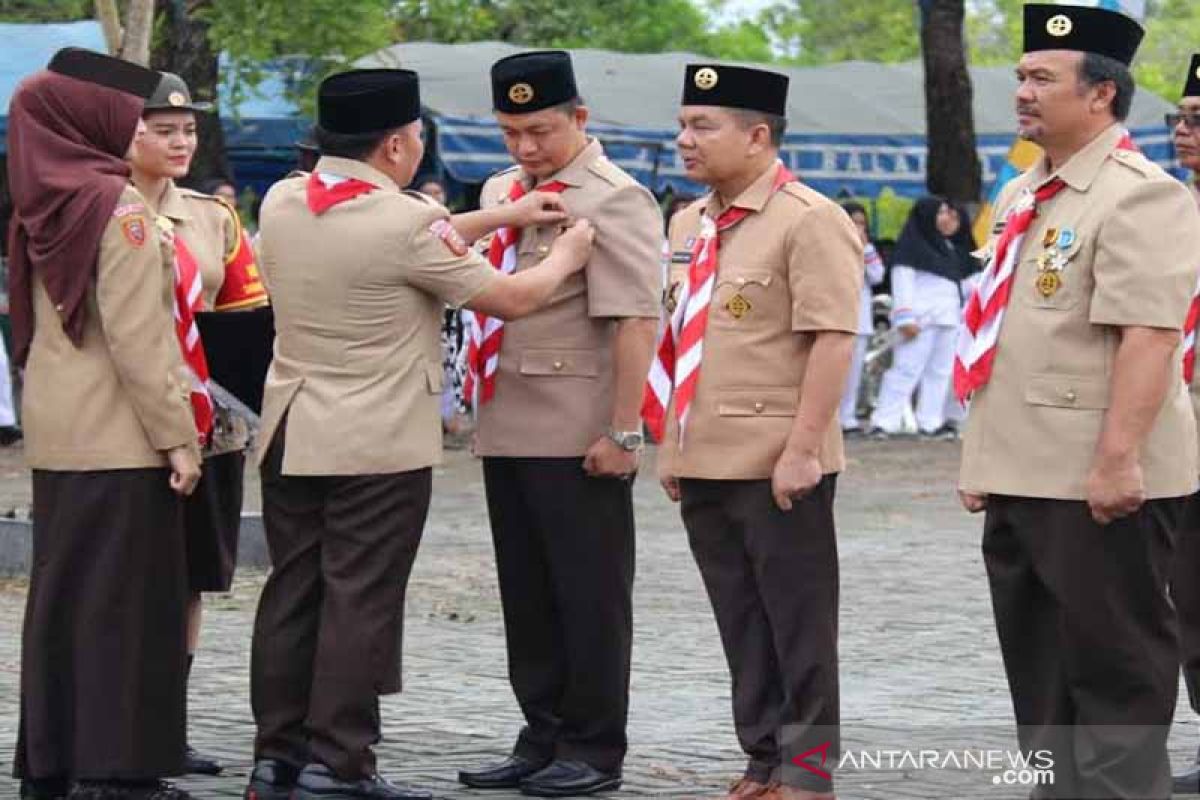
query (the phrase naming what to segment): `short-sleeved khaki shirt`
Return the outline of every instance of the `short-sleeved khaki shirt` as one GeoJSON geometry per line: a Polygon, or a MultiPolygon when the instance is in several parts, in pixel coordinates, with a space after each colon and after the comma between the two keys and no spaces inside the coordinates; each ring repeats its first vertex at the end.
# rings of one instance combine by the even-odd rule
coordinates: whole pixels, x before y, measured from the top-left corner
{"type": "MultiPolygon", "coordinates": [[[[604,434],[611,421],[614,383],[612,343],[619,318],[658,318],[662,284],[663,223],[660,211],[651,193],[606,158],[599,143],[593,140],[571,163],[547,180],[566,184],[561,198],[572,216],[589,219],[596,231],[593,252],[584,270],[567,279],[544,309],[505,324],[493,399],[479,408],[476,453],[482,456],[539,457],[579,457],[604,434]]],[[[545,258],[559,232],[555,227],[523,230],[518,247],[517,271],[531,268],[545,258]]],[[[531,182],[515,167],[488,180],[480,199],[484,208],[506,202],[513,181],[531,182]]]]}
{"type": "MultiPolygon", "coordinates": [[[[1119,124],[1108,129],[1056,171],[1067,187],[1043,204],[1026,235],[1016,268],[1011,298],[1005,312],[990,380],[972,399],[964,435],[960,487],[968,492],[1069,500],[1085,500],[1085,482],[1110,402],[1113,365],[1122,325],[1181,330],[1197,278],[1197,255],[1200,251],[1200,214],[1185,187],[1139,153],[1115,149],[1123,131],[1119,124]],[[1047,294],[1038,288],[1038,258],[1056,242],[1067,259],[1058,290],[1047,294]]],[[[1159,415],[1142,448],[1141,462],[1147,495],[1152,498],[1186,496],[1197,488],[1196,424],[1182,377],[1182,345],[1174,359],[1171,385],[1159,415]]],[[[1025,189],[1036,189],[1052,177],[1044,160],[1007,187],[996,208],[1000,220],[1025,189]]],[[[998,230],[988,245],[994,248],[998,230]]]]}
{"type": "Polygon", "coordinates": [[[478,253],[452,246],[430,228],[450,215],[442,206],[416,193],[404,193],[390,178],[362,162],[324,156],[316,167],[321,172],[365,181],[379,188],[338,204],[318,216],[309,209],[306,198],[308,175],[285,179],[272,188],[262,204],[259,254],[275,313],[276,337],[273,360],[266,382],[259,460],[284,414],[288,416],[283,464],[284,475],[388,474],[427,467],[441,460],[440,395],[444,386],[440,334],[445,304],[462,305],[488,288],[499,276],[478,253]]]}
{"type": "MultiPolygon", "coordinates": [[[[792,429],[804,383],[814,333],[825,331],[857,333],[862,274],[863,247],[850,218],[839,206],[800,182],[789,182],[772,194],[777,166],[771,167],[730,204],[755,212],[720,235],[716,283],[703,342],[703,359],[682,448],[672,406],[669,410],[667,435],[659,451],[659,474],[708,479],[769,479],[792,429]]],[[[672,221],[670,234],[671,274],[665,298],[668,313],[673,310],[684,285],[692,247],[699,234],[702,211],[716,218],[724,209],[715,193],[682,210],[672,221]]],[[[831,417],[819,456],[824,473],[836,473],[844,468],[843,444],[837,419],[831,417]]]]}

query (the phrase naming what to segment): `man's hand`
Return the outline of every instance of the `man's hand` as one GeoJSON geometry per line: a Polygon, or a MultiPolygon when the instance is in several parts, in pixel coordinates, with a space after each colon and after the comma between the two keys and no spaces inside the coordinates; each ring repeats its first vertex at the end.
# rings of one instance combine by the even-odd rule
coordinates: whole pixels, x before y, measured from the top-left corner
{"type": "Polygon", "coordinates": [[[525,195],[517,201],[506,206],[508,213],[508,226],[522,228],[560,225],[566,223],[570,217],[559,193],[534,191],[525,195]]]}
{"type": "Polygon", "coordinates": [[[589,221],[581,219],[575,221],[560,234],[551,247],[550,254],[565,257],[565,263],[572,268],[570,272],[576,272],[583,268],[591,254],[595,232],[589,221]]]}
{"type": "Polygon", "coordinates": [[[1146,499],[1142,470],[1136,456],[1109,457],[1098,454],[1094,459],[1085,484],[1086,497],[1093,519],[1101,525],[1106,525],[1117,519],[1133,514],[1143,505],[1146,499]]]}
{"type": "Polygon", "coordinates": [[[784,512],[792,510],[794,499],[799,499],[810,493],[818,484],[823,476],[819,459],[816,454],[797,454],[786,449],[775,465],[772,477],[772,492],[776,505],[784,512]]]}
{"type": "Polygon", "coordinates": [[[186,446],[180,446],[167,451],[167,455],[172,473],[169,480],[170,488],[181,496],[188,496],[192,494],[201,475],[201,465],[199,456],[194,448],[186,446]]]}
{"type": "Polygon", "coordinates": [[[660,483],[669,500],[675,503],[680,502],[681,497],[681,493],[679,481],[677,477],[672,475],[664,475],[660,477],[660,483]]]}
{"type": "Polygon", "coordinates": [[[907,341],[910,341],[915,338],[920,334],[921,329],[919,325],[915,323],[909,323],[898,326],[898,330],[903,338],[907,341]]]}
{"type": "Polygon", "coordinates": [[[987,496],[983,494],[972,493],[959,490],[958,494],[961,502],[965,510],[973,514],[978,513],[985,510],[987,505],[987,496]]]}
{"type": "Polygon", "coordinates": [[[626,451],[605,435],[599,439],[587,450],[583,463],[584,470],[590,477],[630,479],[637,470],[640,458],[639,451],[626,451]]]}

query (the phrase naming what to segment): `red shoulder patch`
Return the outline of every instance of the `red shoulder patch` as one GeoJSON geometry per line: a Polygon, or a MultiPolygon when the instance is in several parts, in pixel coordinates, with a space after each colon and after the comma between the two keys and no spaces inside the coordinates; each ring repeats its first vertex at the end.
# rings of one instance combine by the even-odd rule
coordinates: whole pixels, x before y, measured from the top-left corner
{"type": "Polygon", "coordinates": [[[430,232],[436,237],[440,239],[452,254],[459,257],[466,255],[469,249],[466,242],[448,219],[442,218],[432,223],[429,228],[430,232]]]}
{"type": "Polygon", "coordinates": [[[121,221],[121,226],[122,232],[126,240],[132,245],[139,248],[144,246],[146,242],[146,223],[145,218],[139,215],[130,217],[121,221]]]}

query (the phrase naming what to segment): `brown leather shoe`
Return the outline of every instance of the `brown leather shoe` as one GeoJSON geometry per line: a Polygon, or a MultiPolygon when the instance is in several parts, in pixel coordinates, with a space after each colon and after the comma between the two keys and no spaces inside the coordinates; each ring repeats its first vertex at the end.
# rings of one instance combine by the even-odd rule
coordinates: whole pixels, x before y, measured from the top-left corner
{"type": "Polygon", "coordinates": [[[835,794],[818,792],[782,785],[774,785],[767,792],[760,796],[757,800],[836,800],[835,794]]]}
{"type": "Polygon", "coordinates": [[[773,788],[775,784],[763,784],[744,777],[734,782],[730,787],[724,800],[766,800],[766,796],[773,788]]]}

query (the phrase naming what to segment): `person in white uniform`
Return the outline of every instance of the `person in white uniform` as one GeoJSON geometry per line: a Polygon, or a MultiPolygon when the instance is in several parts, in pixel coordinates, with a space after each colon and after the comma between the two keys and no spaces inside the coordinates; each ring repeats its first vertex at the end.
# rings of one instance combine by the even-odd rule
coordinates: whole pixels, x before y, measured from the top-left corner
{"type": "Polygon", "coordinates": [[[884,262],[870,239],[867,212],[861,204],[847,201],[841,205],[854,222],[864,246],[864,260],[865,280],[861,291],[858,330],[851,366],[839,411],[840,424],[845,435],[853,435],[861,432],[857,410],[865,357],[871,336],[875,332],[872,310],[872,287],[882,284],[885,274],[884,262]]]}
{"type": "Polygon", "coordinates": [[[891,283],[894,305],[891,317],[896,342],[892,367],[885,373],[868,434],[879,439],[901,432],[904,411],[919,385],[916,419],[919,434],[937,438],[952,438],[957,434],[946,422],[946,398],[950,388],[960,312],[967,288],[966,281],[980,269],[971,252],[970,226],[964,212],[957,210],[943,198],[931,196],[917,200],[894,250],[891,283]]]}

